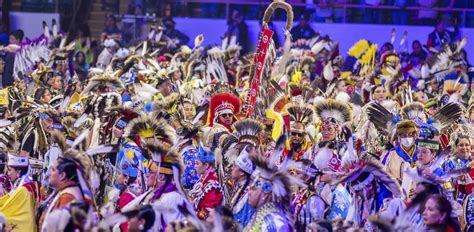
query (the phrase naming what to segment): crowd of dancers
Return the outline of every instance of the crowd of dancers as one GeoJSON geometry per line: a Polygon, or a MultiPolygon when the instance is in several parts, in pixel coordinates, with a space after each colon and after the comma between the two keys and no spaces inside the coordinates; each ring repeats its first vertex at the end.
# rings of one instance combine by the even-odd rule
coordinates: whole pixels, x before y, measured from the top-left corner
{"type": "MultiPolygon", "coordinates": [[[[378,53],[378,45],[362,39],[347,51],[339,51],[337,42],[319,34],[310,39],[293,41],[289,32],[293,18],[290,6],[282,1],[270,4],[265,15],[256,53],[241,57],[235,35],[224,36],[221,46],[202,47],[205,35],[196,36],[193,47],[181,46],[164,35],[160,26],[153,27],[146,39],[133,47],[117,49],[119,38],[111,34],[104,38],[104,48],[95,67],[91,68],[85,77],[78,76],[70,66],[74,43],[70,43],[67,35],[45,25],[43,34],[33,41],[7,48],[15,53],[14,72],[15,84],[0,91],[0,231],[474,231],[474,174],[472,156],[474,116],[472,72],[465,56],[466,39],[444,42],[437,48],[431,48],[427,60],[417,65],[407,65],[407,56],[392,48],[378,53]],[[276,49],[272,40],[272,31],[267,27],[269,17],[275,8],[284,8],[288,14],[286,41],[282,48],[276,49]]],[[[390,43],[405,43],[406,33],[398,40],[395,30],[390,43]]]]}

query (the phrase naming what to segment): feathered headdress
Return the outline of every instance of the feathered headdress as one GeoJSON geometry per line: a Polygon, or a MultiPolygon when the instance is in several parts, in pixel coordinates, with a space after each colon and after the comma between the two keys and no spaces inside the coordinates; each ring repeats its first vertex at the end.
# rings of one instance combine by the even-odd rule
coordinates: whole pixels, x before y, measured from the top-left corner
{"type": "Polygon", "coordinates": [[[183,119],[182,113],[178,111],[177,111],[172,114],[170,119],[173,126],[176,130],[177,135],[183,138],[184,139],[189,139],[198,134],[199,130],[198,122],[195,119],[191,122],[187,120],[183,119]]]}
{"type": "Polygon", "coordinates": [[[400,197],[402,194],[400,186],[397,180],[392,177],[389,173],[387,173],[381,165],[377,163],[368,161],[363,164],[363,165],[346,174],[345,174],[336,180],[335,183],[347,183],[352,191],[356,192],[364,188],[374,180],[379,183],[385,185],[394,197],[400,197]]]}
{"type": "Polygon", "coordinates": [[[124,137],[136,138],[134,136],[138,136],[142,138],[147,138],[154,137],[162,142],[171,146],[175,144],[175,133],[173,128],[162,118],[158,118],[155,114],[146,114],[134,119],[129,123],[125,129],[124,137]]]}
{"type": "Polygon", "coordinates": [[[217,46],[215,46],[207,51],[207,55],[218,58],[224,57],[227,54],[229,58],[233,57],[233,54],[241,49],[241,45],[240,47],[237,40],[237,35],[233,34],[228,36],[227,32],[223,37],[221,47],[217,46]]]}
{"type": "Polygon", "coordinates": [[[261,188],[263,192],[272,194],[273,202],[285,203],[289,202],[290,198],[295,186],[287,172],[278,170],[274,164],[270,164],[264,156],[260,154],[253,153],[250,157],[252,161],[256,168],[252,175],[254,180],[253,186],[261,188]]]}
{"type": "Polygon", "coordinates": [[[324,37],[318,34],[308,41],[308,45],[310,49],[314,54],[318,54],[324,51],[331,53],[338,49],[338,41],[334,42],[330,39],[328,35],[324,36],[324,37]]]}
{"type": "Polygon", "coordinates": [[[303,128],[298,128],[298,130],[302,130],[311,123],[313,122],[314,111],[312,106],[308,104],[303,104],[289,103],[286,108],[287,111],[290,118],[290,128],[295,129],[297,129],[293,126],[297,124],[302,124],[303,128]]]}
{"type": "Polygon", "coordinates": [[[18,47],[15,52],[15,58],[13,72],[15,76],[19,73],[28,74],[33,70],[35,65],[42,62],[48,62],[50,55],[50,50],[48,47],[48,39],[44,37],[40,37],[32,41],[28,41],[26,45],[22,45],[22,47],[18,47]]]}
{"type": "Polygon", "coordinates": [[[407,104],[401,108],[401,115],[403,119],[408,120],[419,120],[423,118],[426,118],[424,106],[422,103],[418,102],[412,102],[407,104]]]}
{"type": "Polygon", "coordinates": [[[115,89],[120,89],[124,88],[122,83],[119,78],[117,78],[111,75],[106,73],[102,73],[102,74],[92,77],[87,85],[84,89],[81,95],[87,95],[89,92],[97,90],[104,91],[107,87],[115,89]]]}
{"type": "Polygon", "coordinates": [[[201,161],[209,163],[213,163],[215,160],[215,156],[214,154],[209,148],[205,147],[201,144],[199,144],[198,151],[196,158],[201,161]]]}
{"type": "Polygon", "coordinates": [[[315,104],[316,113],[320,117],[322,121],[325,121],[331,118],[335,119],[339,124],[346,124],[346,123],[351,121],[352,119],[352,112],[348,104],[336,100],[328,99],[329,100],[319,101],[315,104]]]}
{"type": "Polygon", "coordinates": [[[172,150],[170,146],[158,141],[154,141],[153,143],[149,143],[145,144],[144,148],[148,150],[151,153],[153,162],[147,167],[159,172],[168,175],[173,175],[173,167],[179,168],[177,169],[182,171],[182,165],[181,160],[179,156],[176,152],[172,150]]]}
{"type": "Polygon", "coordinates": [[[67,45],[66,46],[66,42],[67,38],[62,38],[60,42],[59,47],[53,49],[51,53],[49,61],[52,62],[50,61],[66,60],[71,52],[74,51],[75,47],[75,42],[72,42],[67,45]]]}
{"type": "Polygon", "coordinates": [[[4,151],[11,150],[16,150],[19,144],[18,145],[16,133],[10,127],[0,128],[0,150],[6,150],[4,151]]]}
{"type": "Polygon", "coordinates": [[[274,93],[267,98],[267,102],[268,106],[262,114],[264,113],[265,118],[259,119],[261,121],[267,126],[267,128],[271,133],[273,140],[276,141],[280,137],[283,132],[284,126],[284,119],[281,113],[283,111],[289,100],[284,89],[283,89],[274,81],[270,81],[270,83],[274,89],[274,93]]]}
{"type": "Polygon", "coordinates": [[[239,111],[240,113],[240,105],[241,107],[240,99],[235,95],[228,93],[220,93],[215,95],[210,99],[209,108],[209,114],[208,112],[209,117],[208,124],[213,127],[214,120],[218,117],[217,116],[223,113],[231,113],[235,116],[239,111]]]}
{"type": "Polygon", "coordinates": [[[400,116],[395,115],[383,105],[378,103],[374,101],[374,102],[368,104],[367,109],[367,113],[369,121],[373,123],[376,129],[384,135],[391,135],[393,132],[392,128],[393,129],[400,119],[400,116]]]}
{"type": "Polygon", "coordinates": [[[465,37],[459,41],[455,41],[450,44],[446,43],[441,47],[439,51],[431,47],[427,49],[434,54],[427,59],[421,69],[422,78],[427,78],[431,76],[436,74],[440,75],[443,72],[448,71],[450,67],[459,64],[459,56],[463,50],[467,42],[467,38],[465,37]],[[455,45],[455,49],[452,49],[451,45],[455,45]]]}
{"type": "Polygon", "coordinates": [[[118,151],[117,150],[117,147],[110,145],[101,145],[91,148],[84,152],[76,149],[84,140],[89,134],[89,130],[84,130],[74,141],[71,146],[68,145],[63,134],[56,132],[52,132],[52,140],[56,142],[62,151],[62,157],[75,163],[77,175],[78,175],[79,184],[86,201],[92,204],[94,197],[93,199],[93,194],[95,190],[99,187],[100,183],[99,177],[94,167],[93,159],[90,156],[97,154],[104,154],[118,151]]]}
{"type": "Polygon", "coordinates": [[[405,120],[398,122],[396,125],[396,134],[411,133],[417,132],[418,127],[417,126],[415,122],[411,120],[405,120]]]}
{"type": "Polygon", "coordinates": [[[14,112],[12,117],[6,120],[12,122],[18,122],[17,133],[22,140],[23,144],[32,133],[36,133],[38,137],[33,145],[34,151],[36,153],[38,153],[40,160],[43,154],[47,151],[49,145],[49,141],[46,133],[40,121],[41,120],[51,119],[57,122],[59,114],[55,109],[48,105],[41,105],[34,103],[30,103],[23,107],[19,108],[14,112]]]}
{"type": "Polygon", "coordinates": [[[130,121],[140,116],[141,114],[141,112],[137,108],[132,105],[125,105],[119,106],[121,105],[117,106],[112,106],[107,108],[106,111],[107,112],[111,115],[115,114],[121,117],[125,118],[130,121]]]}
{"type": "Polygon", "coordinates": [[[172,93],[167,96],[168,97],[163,97],[163,98],[156,101],[152,104],[152,111],[156,112],[169,113],[173,111],[175,106],[179,99],[179,94],[177,93],[172,93]]]}
{"type": "Polygon", "coordinates": [[[468,81],[467,81],[463,79],[468,79],[468,75],[463,76],[461,75],[455,79],[448,78],[449,76],[445,77],[443,84],[443,94],[448,102],[463,102],[462,96],[465,94],[468,88],[468,81]]]}
{"type": "Polygon", "coordinates": [[[230,85],[226,82],[220,81],[222,80],[216,80],[218,81],[213,81],[210,83],[209,84],[211,88],[210,87],[209,93],[211,96],[215,96],[219,94],[225,93],[229,93],[237,96],[238,95],[234,87],[230,85]]]}
{"type": "Polygon", "coordinates": [[[244,119],[235,123],[234,126],[236,131],[236,135],[238,138],[238,142],[241,143],[249,143],[253,145],[253,146],[257,146],[259,145],[260,135],[264,128],[263,124],[262,124],[256,120],[250,119],[244,119]]]}
{"type": "MultiPolygon", "coordinates": [[[[434,127],[440,131],[448,127],[459,120],[462,116],[463,114],[463,110],[462,106],[458,103],[454,102],[451,102],[446,104],[438,110],[438,112],[432,117],[438,121],[434,123],[434,127]]],[[[469,112],[471,111],[466,111],[469,112]]]]}

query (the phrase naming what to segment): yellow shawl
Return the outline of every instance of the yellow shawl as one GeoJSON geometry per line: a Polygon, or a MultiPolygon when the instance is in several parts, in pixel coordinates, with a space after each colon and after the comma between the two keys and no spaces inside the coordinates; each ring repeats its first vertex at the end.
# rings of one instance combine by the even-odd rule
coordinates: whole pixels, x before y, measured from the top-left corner
{"type": "Polygon", "coordinates": [[[15,191],[0,198],[0,211],[4,214],[7,219],[7,223],[14,226],[14,231],[25,232],[32,231],[30,232],[36,231],[35,215],[35,211],[34,207],[35,203],[33,194],[24,187],[20,185],[15,191]]]}

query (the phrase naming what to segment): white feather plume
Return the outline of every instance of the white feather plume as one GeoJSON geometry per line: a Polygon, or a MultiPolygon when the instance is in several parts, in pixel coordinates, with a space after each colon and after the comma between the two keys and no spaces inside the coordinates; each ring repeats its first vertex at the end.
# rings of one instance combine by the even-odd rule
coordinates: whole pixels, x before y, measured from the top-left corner
{"type": "Polygon", "coordinates": [[[328,81],[332,81],[334,78],[334,74],[332,66],[332,61],[329,61],[325,66],[323,72],[323,77],[328,81]]]}
{"type": "Polygon", "coordinates": [[[148,34],[148,38],[149,40],[153,40],[155,37],[156,32],[154,28],[152,28],[148,34]]]}
{"type": "Polygon", "coordinates": [[[199,34],[199,35],[195,37],[194,44],[194,48],[196,48],[200,46],[202,46],[200,45],[204,42],[204,38],[203,34],[199,34]]]}
{"type": "Polygon", "coordinates": [[[333,155],[330,149],[326,147],[322,147],[317,153],[317,154],[313,160],[313,162],[318,169],[323,170],[328,168],[328,166],[329,162],[333,155]]]}
{"type": "Polygon", "coordinates": [[[392,28],[391,37],[391,44],[394,44],[396,36],[396,32],[395,28],[392,28]]]}
{"type": "Polygon", "coordinates": [[[53,19],[52,22],[52,34],[54,38],[57,38],[58,36],[58,27],[57,23],[55,19],[53,19]]]}
{"type": "Polygon", "coordinates": [[[421,77],[424,79],[429,78],[430,74],[430,72],[429,68],[427,64],[424,64],[421,68],[421,77]]]}
{"type": "Polygon", "coordinates": [[[343,102],[348,102],[346,103],[350,102],[351,98],[346,92],[340,92],[336,95],[335,100],[337,100],[343,102]]]}
{"type": "Polygon", "coordinates": [[[105,154],[113,152],[115,148],[113,145],[99,145],[92,148],[89,148],[86,152],[86,154],[90,155],[90,156],[98,154],[105,154]]]}
{"type": "Polygon", "coordinates": [[[48,25],[47,24],[44,20],[43,23],[43,33],[46,38],[50,39],[51,37],[51,36],[48,25]]]}
{"type": "Polygon", "coordinates": [[[222,48],[222,50],[226,50],[228,43],[228,37],[226,34],[222,40],[221,50],[222,48]]]}
{"type": "Polygon", "coordinates": [[[81,132],[81,133],[74,141],[72,145],[72,148],[75,148],[76,147],[86,139],[89,135],[90,130],[89,129],[85,129],[85,130],[81,132]]]}

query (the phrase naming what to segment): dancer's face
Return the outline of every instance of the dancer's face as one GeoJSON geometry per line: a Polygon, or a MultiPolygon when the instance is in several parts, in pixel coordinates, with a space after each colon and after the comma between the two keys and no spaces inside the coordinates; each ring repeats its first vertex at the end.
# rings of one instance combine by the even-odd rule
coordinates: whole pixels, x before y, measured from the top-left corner
{"type": "Polygon", "coordinates": [[[26,88],[26,84],[25,80],[20,80],[18,83],[18,88],[21,89],[25,89],[26,88]]]}
{"type": "Polygon", "coordinates": [[[425,206],[425,211],[424,209],[423,214],[424,224],[427,225],[435,225],[442,224],[446,217],[446,213],[440,211],[436,202],[436,201],[430,198],[426,203],[425,206]]]}
{"type": "Polygon", "coordinates": [[[337,134],[337,125],[335,122],[328,120],[327,120],[323,122],[322,128],[321,130],[323,141],[330,141],[335,139],[337,134]]]}
{"type": "Polygon", "coordinates": [[[196,160],[195,167],[197,174],[202,175],[204,175],[206,171],[209,167],[209,164],[206,163],[201,161],[202,160],[196,160]]]}
{"type": "Polygon", "coordinates": [[[151,188],[155,187],[155,183],[158,175],[158,172],[157,171],[149,170],[148,174],[146,178],[146,186],[150,188],[151,188]]]}
{"type": "Polygon", "coordinates": [[[385,100],[386,94],[385,88],[382,86],[378,86],[380,87],[375,88],[374,93],[374,100],[378,102],[381,102],[385,100]]]}
{"type": "Polygon", "coordinates": [[[127,177],[123,174],[120,172],[118,172],[116,180],[116,183],[119,184],[124,185],[126,183],[126,179],[127,177]]]}
{"type": "Polygon", "coordinates": [[[183,104],[183,109],[185,116],[187,120],[191,120],[193,119],[195,115],[194,114],[193,105],[190,103],[187,102],[183,104]]]}
{"type": "Polygon", "coordinates": [[[46,118],[48,119],[42,119],[40,120],[41,126],[42,126],[44,131],[49,133],[50,132],[52,131],[51,124],[52,126],[53,120],[50,118],[46,118]]]}
{"type": "Polygon", "coordinates": [[[304,125],[300,123],[296,123],[296,122],[291,125],[292,129],[290,134],[291,138],[291,143],[297,145],[302,144],[304,141],[305,134],[304,129],[304,125]]]}
{"type": "Polygon", "coordinates": [[[80,93],[82,92],[82,83],[78,81],[75,86],[75,92],[80,93]]]}
{"type": "Polygon", "coordinates": [[[115,127],[114,128],[113,132],[116,139],[117,138],[121,138],[123,134],[123,129],[122,129],[115,127]]]}
{"type": "Polygon", "coordinates": [[[291,132],[291,140],[292,144],[299,145],[303,142],[304,134],[304,133],[295,132],[291,132]]]}
{"type": "Polygon", "coordinates": [[[264,194],[261,188],[254,186],[249,191],[249,205],[253,208],[258,208],[260,203],[258,202],[261,201],[263,200],[261,199],[264,194]]]}
{"type": "Polygon", "coordinates": [[[430,149],[426,148],[422,147],[424,148],[419,148],[419,153],[418,151],[419,159],[420,164],[425,165],[429,164],[434,158],[434,154],[433,153],[430,149]]]}
{"type": "Polygon", "coordinates": [[[229,113],[223,113],[218,116],[220,121],[221,122],[225,124],[226,125],[232,125],[233,121],[233,114],[229,113]]]}
{"type": "Polygon", "coordinates": [[[7,173],[9,177],[12,181],[13,182],[17,180],[20,176],[20,172],[11,166],[7,166],[7,173]]]}
{"type": "Polygon", "coordinates": [[[58,163],[56,159],[53,164],[49,170],[50,175],[48,181],[49,185],[52,187],[56,188],[61,181],[65,174],[64,173],[60,173],[58,169],[58,163]]]}
{"type": "Polygon", "coordinates": [[[243,171],[241,170],[239,166],[234,163],[232,167],[231,174],[231,178],[235,180],[238,180],[241,176],[245,175],[243,171]]]}
{"type": "Polygon", "coordinates": [[[41,101],[41,103],[46,104],[50,103],[49,102],[52,98],[51,94],[47,89],[44,94],[43,93],[43,97],[42,95],[40,99],[41,101]]]}
{"type": "Polygon", "coordinates": [[[51,87],[56,90],[60,90],[62,89],[62,85],[61,78],[59,76],[55,76],[57,77],[54,77],[53,81],[52,79],[51,87]]]}
{"type": "Polygon", "coordinates": [[[465,138],[461,138],[463,139],[460,139],[456,147],[456,151],[458,155],[459,156],[464,159],[468,159],[470,157],[471,147],[469,139],[465,138]]]}

